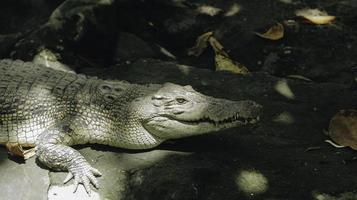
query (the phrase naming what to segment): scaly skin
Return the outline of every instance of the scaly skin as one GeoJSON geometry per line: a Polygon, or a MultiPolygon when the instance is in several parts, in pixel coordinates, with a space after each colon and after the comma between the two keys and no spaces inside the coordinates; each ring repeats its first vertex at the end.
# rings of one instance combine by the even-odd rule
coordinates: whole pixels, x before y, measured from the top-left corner
{"type": "Polygon", "coordinates": [[[233,101],[206,96],[197,92],[190,86],[181,86],[169,83],[162,85],[155,84],[145,85],[130,84],[122,81],[107,81],[95,78],[55,70],[31,63],[26,63],[21,61],[1,60],[0,68],[0,144],[13,145],[19,145],[23,147],[36,147],[36,156],[40,161],[51,169],[69,171],[67,181],[74,177],[76,189],[79,183],[83,184],[88,193],[90,193],[90,182],[97,188],[98,184],[95,176],[100,176],[100,172],[89,164],[82,155],[70,146],[77,144],[95,143],[130,149],[146,149],[155,147],[167,140],[197,135],[257,122],[261,111],[261,106],[252,101],[233,101]]]}

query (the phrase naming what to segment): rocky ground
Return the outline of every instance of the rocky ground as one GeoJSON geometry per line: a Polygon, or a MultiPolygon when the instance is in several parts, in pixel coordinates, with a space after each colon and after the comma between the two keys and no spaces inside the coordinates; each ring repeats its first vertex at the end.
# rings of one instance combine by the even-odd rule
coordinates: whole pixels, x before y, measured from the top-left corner
{"type": "Polygon", "coordinates": [[[4,0],[0,9],[0,57],[47,63],[56,68],[70,68],[75,72],[104,78],[125,80],[135,83],[157,83],[172,82],[185,85],[189,84],[202,93],[234,100],[251,99],[263,105],[264,113],[260,124],[253,127],[233,129],[213,134],[168,142],[150,151],[131,151],[95,145],[77,147],[93,166],[101,170],[104,176],[98,179],[102,187],[89,198],[82,189],[75,194],[71,192],[71,183],[65,185],[61,183],[66,173],[50,172],[33,159],[24,162],[8,155],[5,148],[0,148],[0,196],[5,199],[165,199],[245,199],[290,200],[312,199],[316,200],[357,199],[357,152],[347,148],[335,148],[323,141],[328,138],[324,133],[332,116],[341,109],[357,109],[357,3],[352,0],[316,0],[312,1],[296,0],[228,0],[224,1],[204,0],[65,0],[22,0],[18,1],[4,0]],[[245,65],[252,73],[244,75],[215,71],[214,52],[210,47],[199,57],[189,56],[186,51],[193,46],[198,36],[211,30],[216,39],[220,41],[231,58],[245,65]],[[295,16],[295,11],[302,8],[317,8],[337,17],[333,23],[322,25],[307,23],[295,16]],[[257,36],[252,32],[262,32],[278,22],[284,24],[285,36],[277,41],[266,40],[257,36]],[[201,10],[209,5],[208,11],[201,10]]]}

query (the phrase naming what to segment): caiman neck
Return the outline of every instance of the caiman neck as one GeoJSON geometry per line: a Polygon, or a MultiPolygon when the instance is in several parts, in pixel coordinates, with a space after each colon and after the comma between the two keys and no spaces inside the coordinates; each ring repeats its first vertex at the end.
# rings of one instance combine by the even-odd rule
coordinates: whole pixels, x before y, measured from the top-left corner
{"type": "Polygon", "coordinates": [[[161,144],[164,140],[157,137],[156,137],[148,132],[139,122],[135,122],[131,121],[129,126],[127,126],[122,129],[124,127],[118,129],[119,126],[113,126],[112,133],[116,133],[115,139],[111,140],[109,145],[122,148],[133,149],[148,149],[153,148],[161,144]]]}

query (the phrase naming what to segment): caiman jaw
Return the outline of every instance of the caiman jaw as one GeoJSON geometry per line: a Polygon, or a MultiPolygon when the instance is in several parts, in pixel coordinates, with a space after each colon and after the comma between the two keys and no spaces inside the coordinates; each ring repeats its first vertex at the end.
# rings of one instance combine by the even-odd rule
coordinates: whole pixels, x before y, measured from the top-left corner
{"type": "Polygon", "coordinates": [[[217,126],[217,127],[227,125],[232,124],[232,125],[237,123],[242,124],[253,124],[257,123],[260,119],[260,117],[258,116],[254,118],[247,118],[239,116],[239,114],[236,114],[236,115],[229,117],[226,118],[222,120],[216,120],[212,119],[209,117],[204,117],[200,119],[194,120],[176,120],[178,121],[185,124],[192,125],[197,125],[203,123],[208,123],[217,126]]]}

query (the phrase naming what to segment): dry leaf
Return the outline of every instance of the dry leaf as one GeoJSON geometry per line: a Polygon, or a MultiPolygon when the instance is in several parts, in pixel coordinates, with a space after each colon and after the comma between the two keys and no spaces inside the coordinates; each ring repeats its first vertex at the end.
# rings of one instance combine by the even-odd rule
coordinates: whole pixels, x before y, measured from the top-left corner
{"type": "Polygon", "coordinates": [[[221,54],[227,57],[229,57],[227,53],[224,50],[224,48],[222,44],[220,44],[213,36],[211,37],[210,37],[208,41],[211,46],[215,52],[217,54],[221,54]]]}
{"type": "Polygon", "coordinates": [[[312,9],[307,8],[303,9],[295,11],[296,16],[302,17],[315,24],[321,25],[324,24],[328,24],[332,22],[336,17],[334,16],[328,15],[327,12],[323,11],[321,11],[318,9],[312,9]]]}
{"type": "Polygon", "coordinates": [[[215,52],[216,71],[229,71],[233,73],[244,74],[248,74],[249,70],[243,65],[229,58],[228,52],[227,54],[224,50],[224,49],[223,45],[218,42],[218,40],[213,37],[213,33],[211,32],[206,32],[197,38],[195,46],[190,49],[189,48],[188,55],[193,55],[197,57],[202,54],[202,53],[207,47],[207,43],[209,43],[212,48],[215,52]]]}
{"type": "Polygon", "coordinates": [[[189,49],[188,51],[188,55],[191,56],[193,55],[197,57],[201,55],[203,51],[207,48],[207,42],[209,38],[213,36],[213,32],[208,32],[201,35],[197,38],[195,46],[189,49]]]}
{"type": "Polygon", "coordinates": [[[228,53],[225,52],[224,49],[223,45],[221,44],[212,36],[213,37],[210,37],[208,41],[215,52],[215,57],[216,71],[229,71],[233,73],[242,74],[249,74],[249,71],[245,66],[238,62],[231,59],[230,58],[228,54],[228,53]]]}
{"type": "Polygon", "coordinates": [[[273,121],[278,123],[283,124],[289,125],[290,124],[294,124],[296,121],[295,117],[289,112],[288,111],[284,111],[277,116],[273,118],[273,121]]]}
{"type": "Polygon", "coordinates": [[[216,54],[215,59],[216,67],[216,71],[229,71],[233,73],[242,74],[249,74],[249,70],[243,65],[242,64],[235,61],[224,55],[220,54],[216,54]]]}
{"type": "Polygon", "coordinates": [[[8,150],[13,156],[17,156],[22,157],[25,159],[27,159],[35,155],[35,148],[27,149],[29,150],[24,150],[22,146],[18,143],[12,143],[8,142],[7,144],[6,142],[6,146],[8,150]]]}
{"type": "Polygon", "coordinates": [[[255,32],[255,34],[263,38],[271,40],[278,40],[284,37],[284,26],[280,23],[275,24],[277,25],[272,26],[269,30],[264,33],[259,33],[255,32]]]}
{"type": "Polygon", "coordinates": [[[331,120],[329,126],[329,135],[333,141],[342,146],[348,146],[355,150],[357,150],[357,110],[349,109],[351,110],[342,110],[337,113],[331,120]]]}

